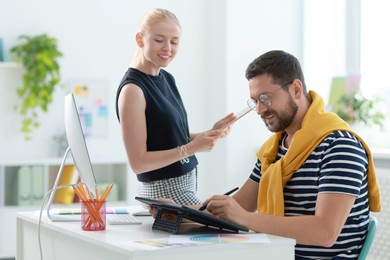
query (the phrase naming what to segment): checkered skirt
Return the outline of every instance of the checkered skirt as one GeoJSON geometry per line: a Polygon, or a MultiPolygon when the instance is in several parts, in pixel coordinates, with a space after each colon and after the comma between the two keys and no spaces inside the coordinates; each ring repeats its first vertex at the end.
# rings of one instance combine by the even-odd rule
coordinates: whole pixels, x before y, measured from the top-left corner
{"type": "Polygon", "coordinates": [[[197,195],[197,168],[184,175],[174,178],[160,180],[149,182],[141,182],[139,188],[139,196],[144,197],[155,199],[162,198],[172,199],[175,203],[183,205],[188,205],[201,204],[201,199],[197,195]]]}

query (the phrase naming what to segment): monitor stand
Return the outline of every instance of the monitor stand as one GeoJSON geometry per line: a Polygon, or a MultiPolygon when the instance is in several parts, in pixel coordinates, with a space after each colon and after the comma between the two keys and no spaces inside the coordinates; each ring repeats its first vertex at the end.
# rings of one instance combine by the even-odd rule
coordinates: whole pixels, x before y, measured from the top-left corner
{"type": "Polygon", "coordinates": [[[74,215],[66,215],[52,214],[51,212],[52,206],[56,192],[59,187],[58,185],[59,181],[61,178],[67,157],[72,148],[68,147],[65,152],[55,181],[53,187],[47,206],[47,214],[48,218],[54,222],[66,222],[77,221],[81,221],[81,216],[80,214],[74,215]]]}

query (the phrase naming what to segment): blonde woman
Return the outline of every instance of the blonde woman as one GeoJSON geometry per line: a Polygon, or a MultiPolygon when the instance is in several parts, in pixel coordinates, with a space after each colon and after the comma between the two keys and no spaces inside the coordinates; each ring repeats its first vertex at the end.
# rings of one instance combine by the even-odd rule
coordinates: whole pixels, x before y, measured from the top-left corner
{"type": "Polygon", "coordinates": [[[217,139],[226,136],[229,131],[229,127],[222,131],[218,130],[235,118],[234,114],[230,114],[215,123],[212,129],[201,133],[191,133],[189,129],[186,110],[177,87],[174,77],[168,72],[161,68],[166,68],[175,57],[179,48],[181,32],[181,28],[178,18],[171,12],[164,9],[153,9],[144,16],[135,38],[138,47],[134,58],[119,86],[117,93],[117,102],[116,107],[128,160],[140,183],[139,196],[151,198],[166,198],[183,205],[200,204],[201,200],[197,197],[197,167],[198,163],[195,153],[209,151],[213,148],[217,139]]]}

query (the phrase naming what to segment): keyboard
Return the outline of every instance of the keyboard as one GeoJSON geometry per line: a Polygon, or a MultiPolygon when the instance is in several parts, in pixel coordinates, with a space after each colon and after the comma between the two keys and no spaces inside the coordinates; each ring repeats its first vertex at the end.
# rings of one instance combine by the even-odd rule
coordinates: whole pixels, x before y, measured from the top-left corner
{"type": "Polygon", "coordinates": [[[108,224],[113,225],[128,225],[137,224],[141,224],[143,223],[131,214],[107,214],[106,216],[106,220],[108,224]]]}

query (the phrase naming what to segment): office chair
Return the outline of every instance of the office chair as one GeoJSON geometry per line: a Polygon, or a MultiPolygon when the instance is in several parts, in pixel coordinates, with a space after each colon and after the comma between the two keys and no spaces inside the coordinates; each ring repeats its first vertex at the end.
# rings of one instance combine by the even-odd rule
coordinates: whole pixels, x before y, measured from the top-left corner
{"type": "Polygon", "coordinates": [[[373,216],[371,214],[370,219],[370,221],[368,230],[367,235],[364,242],[363,247],[359,255],[358,260],[364,260],[366,259],[372,244],[374,240],[378,223],[377,219],[373,216]]]}

